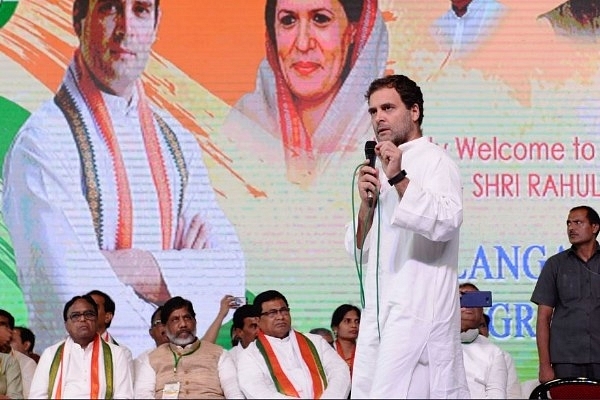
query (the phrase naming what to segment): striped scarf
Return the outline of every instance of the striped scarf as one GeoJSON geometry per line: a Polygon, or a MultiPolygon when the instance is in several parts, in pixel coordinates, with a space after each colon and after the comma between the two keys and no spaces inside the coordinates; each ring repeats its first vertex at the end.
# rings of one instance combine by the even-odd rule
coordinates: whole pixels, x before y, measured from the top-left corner
{"type": "MultiPolygon", "coordinates": [[[[318,353],[313,343],[305,336],[295,330],[291,332],[295,337],[297,343],[303,360],[309,370],[312,382],[313,392],[313,398],[317,399],[320,398],[323,392],[327,387],[327,379],[318,353]]],[[[256,342],[256,345],[265,361],[278,392],[288,396],[299,398],[299,394],[283,370],[268,340],[262,331],[259,331],[256,342]]]]}

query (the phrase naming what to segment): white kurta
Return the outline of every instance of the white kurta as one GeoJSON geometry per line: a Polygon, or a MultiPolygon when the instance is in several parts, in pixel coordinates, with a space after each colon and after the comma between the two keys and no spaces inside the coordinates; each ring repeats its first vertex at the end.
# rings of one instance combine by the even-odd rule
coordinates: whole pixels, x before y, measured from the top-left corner
{"type": "Polygon", "coordinates": [[[511,355],[506,351],[501,349],[506,364],[507,370],[507,382],[506,393],[507,399],[517,399],[528,398],[530,394],[524,395],[521,391],[521,385],[518,376],[514,361],[511,355]]]}
{"type": "MultiPolygon", "coordinates": [[[[63,375],[63,382],[62,397],[66,399],[90,399],[90,381],[93,341],[84,349],[69,337],[65,340],[65,346],[62,370],[63,375]]],[[[132,374],[126,354],[118,346],[108,343],[112,354],[113,382],[113,399],[128,399],[133,398],[133,391],[132,374]]],[[[63,343],[62,341],[47,348],[42,354],[38,363],[30,390],[30,398],[35,399],[48,398],[50,371],[52,363],[58,348],[63,343]]],[[[100,362],[99,377],[101,389],[106,387],[105,376],[102,362],[100,362]]],[[[99,397],[104,398],[104,392],[101,390],[99,397]]],[[[99,351],[102,352],[102,344],[99,351]]],[[[61,370],[59,366],[59,375],[61,370]]]]}
{"type": "Polygon", "coordinates": [[[230,356],[234,363],[235,364],[237,365],[238,359],[241,353],[244,349],[241,343],[241,342],[237,345],[231,348],[228,352],[230,355],[230,356]]]}
{"type": "Polygon", "coordinates": [[[458,17],[452,8],[439,18],[435,22],[431,30],[441,49],[442,50],[458,57],[463,56],[474,50],[490,36],[498,25],[507,7],[495,0],[474,0],[467,6],[467,11],[463,16],[458,17]]]}
{"type": "MultiPolygon", "coordinates": [[[[256,342],[252,342],[239,356],[237,366],[240,387],[246,398],[261,399],[290,398],[278,392],[263,356],[257,347],[256,342]]],[[[291,332],[286,338],[282,339],[266,336],[283,370],[302,399],[314,399],[311,376],[308,367],[302,358],[295,335],[291,332]]],[[[320,358],[327,379],[328,385],[322,394],[321,398],[341,399],[347,398],[350,388],[350,373],[347,365],[337,353],[321,336],[312,334],[304,334],[314,345],[320,358]]]]}
{"type": "MultiPolygon", "coordinates": [[[[460,345],[460,314],[457,275],[459,229],[462,223],[462,183],[457,165],[441,148],[429,142],[428,138],[420,138],[399,146],[403,150],[402,165],[411,181],[401,200],[397,191],[387,183],[384,172],[380,170],[382,187],[372,226],[363,247],[363,262],[368,262],[365,284],[365,308],[362,314],[352,379],[352,398],[468,398],[460,345]]],[[[354,257],[354,228],[350,223],[346,232],[346,250],[354,257]]]]}
{"type": "MultiPolygon", "coordinates": [[[[63,322],[56,314],[71,297],[95,289],[105,292],[115,299],[116,311],[110,330],[137,355],[154,344],[147,333],[155,306],[141,298],[118,278],[99,249],[82,178],[81,160],[67,121],[53,101],[48,101],[30,117],[17,136],[5,161],[4,174],[3,213],[14,246],[19,279],[29,311],[29,326],[40,338],[40,347],[44,348],[65,336],[63,322]]],[[[210,250],[163,250],[159,205],[142,136],[137,106],[137,95],[128,105],[123,98],[103,94],[119,143],[130,185],[133,209],[133,248],[149,251],[159,265],[161,274],[171,294],[181,296],[210,310],[218,310],[223,294],[243,296],[245,292],[245,262],[236,232],[217,203],[197,140],[169,115],[160,114],[176,135],[183,153],[189,177],[183,196],[182,216],[188,225],[194,215],[199,214],[209,227],[210,250]]],[[[116,180],[109,151],[67,72],[64,82],[73,94],[86,122],[93,148],[102,202],[103,229],[102,234],[103,250],[114,250],[118,211],[116,180]]],[[[181,181],[173,158],[157,125],[156,127],[167,173],[172,204],[172,244],[175,237],[181,181]]],[[[198,331],[203,332],[211,323],[211,312],[198,314],[198,331]]]]}
{"type": "Polygon", "coordinates": [[[472,343],[462,343],[463,355],[466,375],[470,393],[472,399],[506,399],[508,394],[506,393],[508,374],[506,364],[502,350],[496,345],[490,342],[486,337],[479,335],[472,343]]]}
{"type": "Polygon", "coordinates": [[[29,398],[29,392],[30,388],[37,365],[34,360],[30,357],[13,349],[10,354],[18,361],[21,373],[21,377],[23,394],[24,398],[29,398]]]}

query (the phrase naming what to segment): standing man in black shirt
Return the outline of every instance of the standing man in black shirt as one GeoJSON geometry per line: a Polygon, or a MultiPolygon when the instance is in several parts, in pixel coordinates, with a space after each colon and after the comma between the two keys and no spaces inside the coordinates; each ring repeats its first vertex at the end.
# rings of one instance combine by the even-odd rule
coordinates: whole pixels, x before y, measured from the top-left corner
{"type": "Polygon", "coordinates": [[[536,331],[539,360],[539,379],[542,383],[556,378],[577,377],[587,377],[593,379],[600,379],[600,249],[596,239],[600,228],[600,218],[597,212],[589,206],[579,206],[571,209],[566,222],[568,236],[571,247],[551,257],[546,261],[530,300],[538,305],[538,313],[536,331]]]}

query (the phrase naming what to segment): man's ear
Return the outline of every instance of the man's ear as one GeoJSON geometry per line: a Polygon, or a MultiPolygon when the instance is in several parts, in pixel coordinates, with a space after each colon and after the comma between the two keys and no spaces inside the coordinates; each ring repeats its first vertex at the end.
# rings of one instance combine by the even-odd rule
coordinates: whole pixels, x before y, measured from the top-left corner
{"type": "Polygon", "coordinates": [[[111,312],[106,312],[105,315],[105,324],[111,322],[114,316],[115,315],[111,312]]]}
{"type": "Polygon", "coordinates": [[[29,341],[24,341],[23,344],[25,348],[26,351],[29,352],[31,351],[31,342],[29,341]]]}

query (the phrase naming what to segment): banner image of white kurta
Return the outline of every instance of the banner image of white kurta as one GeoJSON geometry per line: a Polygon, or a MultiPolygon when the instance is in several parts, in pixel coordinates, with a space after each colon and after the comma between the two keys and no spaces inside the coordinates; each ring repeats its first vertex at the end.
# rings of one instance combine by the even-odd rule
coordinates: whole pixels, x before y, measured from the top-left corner
{"type": "MultiPolygon", "coordinates": [[[[49,101],[33,114],[19,132],[5,161],[4,174],[3,214],[14,244],[19,281],[29,310],[29,326],[39,338],[39,347],[44,348],[65,336],[61,312],[63,306],[71,297],[97,289],[109,294],[117,305],[110,333],[131,349],[134,356],[154,345],[148,333],[151,316],[157,306],[139,296],[132,287],[123,283],[100,250],[115,250],[119,200],[113,163],[108,147],[93,121],[73,79],[73,64],[66,74],[64,85],[72,95],[88,130],[101,202],[100,211],[102,222],[101,241],[97,237],[86,195],[87,186],[82,175],[83,163],[67,120],[53,101],[49,101]]],[[[198,331],[202,334],[210,324],[224,294],[243,296],[245,292],[245,262],[237,234],[218,204],[196,138],[167,113],[159,113],[179,142],[188,177],[187,184],[183,182],[171,148],[162,135],[158,135],[161,155],[167,175],[173,226],[182,218],[186,223],[186,232],[193,217],[199,214],[209,228],[208,248],[199,250],[184,250],[163,249],[159,201],[148,160],[159,154],[146,154],[137,106],[139,99],[136,93],[129,104],[122,98],[102,93],[121,151],[126,172],[129,178],[132,203],[132,248],[150,251],[160,268],[160,273],[171,295],[179,295],[202,307],[204,311],[197,316],[198,331]]],[[[175,231],[173,227],[170,242],[175,243],[175,231]]]]}

